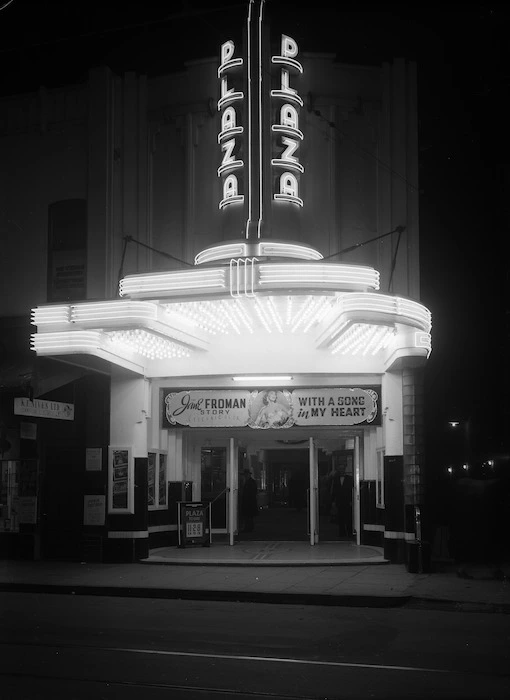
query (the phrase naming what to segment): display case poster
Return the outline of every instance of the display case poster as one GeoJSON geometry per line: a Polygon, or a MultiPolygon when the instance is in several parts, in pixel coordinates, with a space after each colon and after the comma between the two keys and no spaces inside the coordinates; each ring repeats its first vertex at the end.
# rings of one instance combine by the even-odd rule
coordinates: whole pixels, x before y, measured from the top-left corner
{"type": "Polygon", "coordinates": [[[152,506],[156,505],[156,453],[150,452],[148,454],[148,506],[152,506]]]}
{"type": "Polygon", "coordinates": [[[37,440],[37,424],[29,422],[20,422],[20,438],[28,440],[37,440]]]}
{"type": "Polygon", "coordinates": [[[129,509],[129,504],[128,484],[129,478],[129,449],[113,449],[113,473],[112,496],[112,509],[129,509]]]}
{"type": "Polygon", "coordinates": [[[23,460],[19,462],[19,497],[35,497],[37,494],[38,486],[37,488],[38,480],[38,461],[33,459],[29,460],[23,460]]]}
{"type": "Polygon", "coordinates": [[[181,502],[179,514],[180,525],[179,534],[179,543],[181,547],[188,545],[198,544],[207,545],[210,539],[209,509],[208,504],[196,502],[181,502]]]}
{"type": "Polygon", "coordinates": [[[102,448],[86,448],[86,471],[101,471],[102,467],[102,448]]]}
{"type": "Polygon", "coordinates": [[[89,526],[104,526],[105,522],[105,495],[84,495],[84,525],[89,526]]]}
{"type": "Polygon", "coordinates": [[[37,497],[33,496],[18,497],[16,506],[18,518],[18,523],[23,524],[36,524],[37,520],[37,497]]]}
{"type": "Polygon", "coordinates": [[[159,454],[159,462],[158,469],[159,467],[158,478],[158,505],[163,506],[167,506],[167,487],[166,464],[166,454],[159,454]]]}

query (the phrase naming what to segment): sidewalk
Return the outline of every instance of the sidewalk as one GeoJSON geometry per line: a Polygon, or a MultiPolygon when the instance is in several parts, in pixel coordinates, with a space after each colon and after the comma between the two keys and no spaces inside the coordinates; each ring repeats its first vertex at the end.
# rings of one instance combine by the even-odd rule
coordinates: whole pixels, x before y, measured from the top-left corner
{"type": "Polygon", "coordinates": [[[248,601],[253,602],[375,607],[414,607],[481,612],[510,613],[510,565],[504,568],[505,580],[495,580],[488,568],[471,566],[467,568],[473,579],[459,578],[452,563],[437,564],[435,573],[409,573],[405,565],[386,563],[379,548],[351,547],[351,551],[343,550],[335,560],[326,546],[318,547],[300,546],[296,543],[253,543],[231,546],[180,549],[172,547],[151,551],[149,558],[138,563],[122,564],[50,561],[0,561],[0,591],[37,592],[184,599],[248,601]]]}

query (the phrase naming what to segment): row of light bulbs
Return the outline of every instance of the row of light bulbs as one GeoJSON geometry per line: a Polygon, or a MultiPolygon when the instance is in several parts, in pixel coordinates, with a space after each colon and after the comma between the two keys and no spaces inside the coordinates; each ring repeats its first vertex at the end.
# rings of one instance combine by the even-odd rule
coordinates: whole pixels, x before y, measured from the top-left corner
{"type": "Polygon", "coordinates": [[[332,298],[327,296],[320,297],[308,296],[303,300],[296,303],[296,299],[290,296],[286,297],[285,308],[281,308],[272,296],[264,297],[256,296],[251,310],[244,299],[223,300],[219,301],[181,302],[166,305],[167,316],[183,319],[204,331],[213,335],[233,332],[240,334],[243,330],[254,334],[256,321],[269,333],[276,331],[282,334],[287,327],[293,332],[308,332],[312,326],[318,323],[331,308],[332,298]]]}
{"type": "MultiPolygon", "coordinates": [[[[212,302],[176,303],[167,306],[167,312],[169,316],[185,318],[201,329],[214,335],[219,333],[227,334],[233,330],[240,335],[243,328],[251,333],[255,331],[253,319],[248,313],[242,299],[212,302]]],[[[320,321],[332,306],[328,297],[317,299],[311,296],[295,311],[292,297],[288,298],[286,318],[282,319],[272,297],[261,299],[257,297],[254,305],[255,311],[262,326],[270,333],[275,328],[282,333],[285,325],[295,332],[300,328],[306,333],[312,325],[320,321]]],[[[370,324],[345,322],[336,331],[336,338],[329,348],[332,354],[375,354],[389,345],[396,332],[392,327],[370,324]]],[[[138,329],[118,331],[109,334],[110,343],[121,344],[149,359],[168,359],[190,356],[190,350],[178,344],[142,330],[138,329]]]]}
{"type": "MultiPolygon", "coordinates": [[[[360,352],[363,356],[369,354],[375,355],[382,349],[388,347],[395,333],[392,327],[376,325],[371,325],[355,323],[343,333],[332,343],[331,348],[332,354],[342,353],[355,355],[360,352]]],[[[342,328],[347,325],[347,322],[342,328]]]]}
{"type": "Polygon", "coordinates": [[[139,329],[135,330],[129,330],[113,332],[109,336],[110,343],[114,345],[121,345],[149,359],[171,359],[190,356],[189,350],[182,346],[173,342],[139,329]]]}

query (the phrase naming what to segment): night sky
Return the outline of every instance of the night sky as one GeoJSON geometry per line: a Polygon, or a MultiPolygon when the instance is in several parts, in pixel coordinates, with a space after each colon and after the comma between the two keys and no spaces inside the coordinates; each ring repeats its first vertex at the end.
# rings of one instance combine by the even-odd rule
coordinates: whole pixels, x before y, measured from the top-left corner
{"type": "MultiPolygon", "coordinates": [[[[429,460],[439,467],[442,459],[442,438],[448,419],[471,419],[472,451],[483,456],[509,452],[510,415],[507,394],[510,388],[509,357],[508,231],[510,190],[507,104],[510,90],[510,64],[507,47],[510,35],[510,12],[503,3],[336,3],[340,10],[321,0],[308,3],[268,0],[267,9],[298,43],[301,51],[333,52],[344,63],[375,64],[401,56],[418,62],[420,173],[421,300],[433,313],[433,350],[426,369],[428,444],[429,460]]],[[[125,5],[115,2],[0,1],[0,53],[2,60],[1,95],[85,80],[90,65],[107,64],[115,71],[133,70],[152,75],[169,73],[179,68],[184,60],[217,55],[220,42],[238,35],[246,16],[247,1],[196,0],[166,3],[147,1],[125,5]]]]}

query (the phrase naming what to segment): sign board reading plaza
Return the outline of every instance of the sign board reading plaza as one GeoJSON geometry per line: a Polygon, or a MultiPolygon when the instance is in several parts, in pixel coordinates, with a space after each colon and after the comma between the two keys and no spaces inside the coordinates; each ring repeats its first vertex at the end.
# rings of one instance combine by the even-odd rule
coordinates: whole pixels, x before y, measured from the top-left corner
{"type": "Polygon", "coordinates": [[[32,400],[20,397],[14,399],[14,414],[54,419],[67,420],[74,420],[74,404],[37,399],[32,400]]]}
{"type": "Polygon", "coordinates": [[[347,426],[367,424],[380,425],[380,386],[362,387],[337,387],[297,389],[292,391],[281,389],[271,389],[260,391],[236,390],[194,390],[182,391],[162,390],[163,407],[162,416],[162,427],[249,427],[255,429],[286,429],[295,426],[347,426]]]}
{"type": "MultiPolygon", "coordinates": [[[[249,142],[262,139],[262,117],[257,120],[259,133],[255,133],[249,117],[244,116],[248,126],[248,134],[241,123],[246,110],[250,114],[256,89],[260,90],[265,82],[261,67],[260,58],[250,57],[250,51],[246,57],[237,56],[234,41],[228,40],[221,47],[221,61],[218,71],[220,82],[220,96],[217,107],[220,112],[221,129],[218,140],[223,156],[217,172],[222,181],[222,198],[219,204],[220,210],[232,204],[243,202],[242,183],[246,180],[249,186],[250,173],[244,174],[245,162],[240,155],[249,149],[249,142]],[[240,68],[246,67],[247,96],[248,104],[244,106],[245,94],[241,88],[244,84],[240,68]],[[258,61],[256,74],[252,75],[252,68],[249,64],[254,60],[258,61]]],[[[273,199],[303,206],[303,201],[299,195],[299,180],[304,168],[299,161],[299,146],[304,137],[299,127],[299,112],[304,102],[291,82],[304,70],[296,59],[299,49],[296,41],[283,33],[280,44],[280,55],[271,56],[271,66],[279,68],[279,76],[272,79],[278,87],[269,91],[273,110],[276,115],[276,122],[271,125],[271,132],[274,148],[271,161],[274,171],[272,178],[276,184],[276,190],[273,194],[273,199]]],[[[262,102],[255,109],[262,110],[262,102]]]]}

